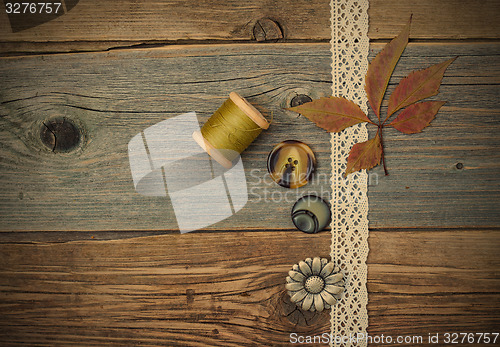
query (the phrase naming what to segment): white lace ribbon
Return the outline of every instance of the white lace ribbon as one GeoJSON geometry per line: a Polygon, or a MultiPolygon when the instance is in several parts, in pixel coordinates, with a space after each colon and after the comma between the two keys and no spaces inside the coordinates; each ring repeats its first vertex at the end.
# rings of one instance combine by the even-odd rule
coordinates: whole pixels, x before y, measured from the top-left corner
{"type": "MultiPolygon", "coordinates": [[[[367,276],[366,260],[368,253],[368,222],[367,175],[365,171],[354,173],[345,178],[343,174],[346,168],[347,157],[353,144],[368,140],[367,124],[360,124],[346,129],[340,133],[332,133],[331,141],[332,149],[332,235],[331,258],[341,268],[346,280],[346,289],[342,299],[331,310],[331,346],[366,346],[366,340],[356,338],[365,336],[368,323],[367,304],[368,298],[366,286],[367,276]]],[[[367,99],[364,87],[364,80],[368,65],[369,40],[367,35],[368,29],[368,0],[331,0],[331,20],[332,38],[331,42],[332,60],[332,91],[334,96],[342,96],[357,103],[367,113],[367,99]]]]}

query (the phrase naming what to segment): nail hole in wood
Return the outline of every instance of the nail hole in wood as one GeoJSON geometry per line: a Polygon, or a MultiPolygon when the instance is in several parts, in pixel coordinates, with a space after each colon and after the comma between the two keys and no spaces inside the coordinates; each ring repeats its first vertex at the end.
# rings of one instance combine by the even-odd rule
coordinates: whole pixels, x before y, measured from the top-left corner
{"type": "Polygon", "coordinates": [[[291,101],[290,104],[291,107],[293,107],[301,105],[308,102],[310,102],[313,100],[307,95],[303,94],[299,94],[295,96],[294,96],[291,101]]]}
{"type": "Polygon", "coordinates": [[[42,143],[54,152],[69,152],[77,148],[80,143],[81,136],[80,131],[76,125],[72,121],[65,118],[57,118],[44,122],[41,127],[40,136],[42,143]]]}
{"type": "Polygon", "coordinates": [[[456,164],[456,168],[459,170],[463,169],[464,166],[462,162],[461,164],[460,162],[456,164]]]}

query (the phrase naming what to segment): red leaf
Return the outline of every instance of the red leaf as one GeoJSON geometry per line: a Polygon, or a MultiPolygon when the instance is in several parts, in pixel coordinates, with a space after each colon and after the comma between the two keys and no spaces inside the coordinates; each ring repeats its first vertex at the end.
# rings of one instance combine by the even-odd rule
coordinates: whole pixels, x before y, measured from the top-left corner
{"type": "Polygon", "coordinates": [[[402,80],[391,95],[389,100],[388,111],[388,117],[398,110],[421,100],[438,94],[440,85],[445,71],[450,64],[456,59],[456,57],[446,61],[432,66],[426,69],[410,73],[407,77],[402,80]]]}
{"type": "Polygon", "coordinates": [[[341,97],[325,97],[294,107],[288,108],[286,109],[302,114],[318,126],[330,132],[339,132],[353,125],[364,122],[371,122],[358,105],[351,101],[341,97]]]}
{"type": "Polygon", "coordinates": [[[344,175],[346,176],[351,173],[363,169],[369,169],[379,164],[381,159],[383,149],[380,140],[378,132],[375,137],[365,142],[360,143],[356,143],[352,148],[350,152],[349,156],[347,160],[347,166],[346,171],[344,175]]]}
{"type": "Polygon", "coordinates": [[[408,42],[410,29],[411,17],[410,20],[406,26],[398,36],[386,45],[382,51],[373,59],[368,68],[365,80],[365,90],[371,106],[380,121],[380,108],[389,80],[398,61],[408,42]]]}
{"type": "Polygon", "coordinates": [[[411,134],[421,132],[432,121],[439,110],[446,102],[441,101],[428,101],[411,105],[401,112],[389,125],[406,134],[411,134]]]}

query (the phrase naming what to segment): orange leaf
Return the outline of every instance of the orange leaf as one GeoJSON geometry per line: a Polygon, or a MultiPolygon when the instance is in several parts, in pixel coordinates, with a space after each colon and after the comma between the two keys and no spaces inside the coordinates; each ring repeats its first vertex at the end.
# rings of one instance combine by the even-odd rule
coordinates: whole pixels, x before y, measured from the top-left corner
{"type": "Polygon", "coordinates": [[[382,154],[383,149],[380,140],[378,132],[375,137],[365,142],[357,143],[353,146],[350,152],[349,156],[347,160],[347,166],[346,171],[344,175],[346,176],[351,173],[363,169],[369,169],[379,164],[382,154]]]}
{"type": "Polygon", "coordinates": [[[411,105],[401,112],[389,125],[406,134],[411,134],[421,132],[432,121],[439,110],[446,102],[441,101],[428,101],[411,105]]]}
{"type": "Polygon", "coordinates": [[[325,97],[297,106],[286,109],[299,113],[303,115],[320,127],[330,132],[339,132],[353,125],[364,122],[371,122],[367,116],[358,105],[351,101],[341,97],[325,97]]]}
{"type": "Polygon", "coordinates": [[[410,73],[407,77],[402,80],[391,95],[389,100],[388,111],[388,117],[398,110],[421,100],[438,94],[440,85],[445,71],[450,64],[456,59],[456,57],[446,61],[432,66],[426,69],[410,73]]]}
{"type": "Polygon", "coordinates": [[[410,29],[411,17],[410,20],[406,26],[399,35],[386,45],[382,51],[373,59],[368,68],[365,80],[365,90],[371,106],[380,121],[380,108],[389,80],[398,61],[408,42],[410,29]]]}

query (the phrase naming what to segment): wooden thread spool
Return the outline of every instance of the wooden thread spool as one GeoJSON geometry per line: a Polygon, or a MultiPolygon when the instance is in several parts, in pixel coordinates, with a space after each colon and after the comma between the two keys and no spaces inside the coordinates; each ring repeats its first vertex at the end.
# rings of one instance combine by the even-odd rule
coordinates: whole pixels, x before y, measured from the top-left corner
{"type": "Polygon", "coordinates": [[[192,137],[204,151],[208,153],[212,158],[225,168],[229,170],[233,165],[232,161],[234,156],[227,154],[233,152],[239,154],[251,144],[261,131],[269,128],[269,123],[258,110],[245,99],[235,92],[231,92],[227,101],[211,116],[210,120],[205,123],[201,130],[193,132],[192,137]],[[241,125],[229,124],[229,122],[224,123],[226,118],[238,122],[238,118],[240,118],[241,125]],[[213,127],[211,122],[216,117],[216,121],[225,126],[213,127]],[[215,141],[216,136],[225,139],[222,141],[215,141]],[[215,139],[210,142],[209,137],[215,139]],[[234,142],[238,141],[238,147],[234,142]]]}

